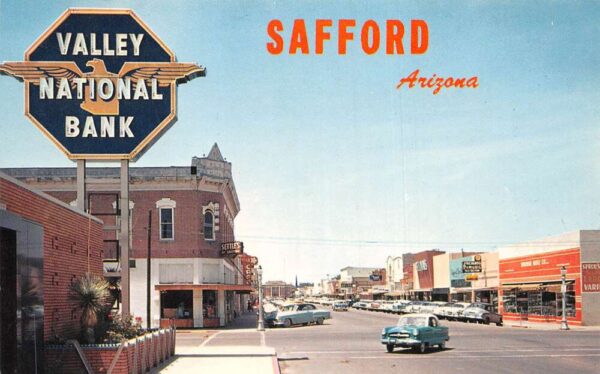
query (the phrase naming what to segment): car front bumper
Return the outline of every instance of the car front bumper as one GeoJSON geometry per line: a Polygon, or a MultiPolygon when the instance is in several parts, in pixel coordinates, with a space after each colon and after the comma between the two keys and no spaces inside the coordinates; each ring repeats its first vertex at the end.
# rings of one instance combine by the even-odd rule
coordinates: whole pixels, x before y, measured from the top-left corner
{"type": "Polygon", "coordinates": [[[422,341],[411,338],[381,338],[381,343],[385,345],[392,344],[396,346],[405,347],[410,347],[417,346],[421,344],[421,342],[422,341]]]}

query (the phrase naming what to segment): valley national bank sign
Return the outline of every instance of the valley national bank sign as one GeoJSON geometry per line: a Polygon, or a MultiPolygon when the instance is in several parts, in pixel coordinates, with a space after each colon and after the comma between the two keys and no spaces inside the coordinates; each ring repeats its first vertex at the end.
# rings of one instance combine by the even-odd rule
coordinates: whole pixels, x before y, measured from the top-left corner
{"type": "Polygon", "coordinates": [[[193,63],[177,63],[173,52],[155,35],[131,9],[68,9],[28,48],[23,62],[6,62],[0,65],[0,73],[12,76],[24,82],[25,88],[25,115],[71,159],[125,160],[135,160],[175,122],[177,84],[186,82],[196,77],[205,75],[205,69],[193,63]]]}

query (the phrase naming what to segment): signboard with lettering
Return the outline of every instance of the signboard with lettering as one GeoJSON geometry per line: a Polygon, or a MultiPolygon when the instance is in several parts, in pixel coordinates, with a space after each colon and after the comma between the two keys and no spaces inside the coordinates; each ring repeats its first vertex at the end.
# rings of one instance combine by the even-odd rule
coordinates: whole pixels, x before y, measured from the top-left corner
{"type": "Polygon", "coordinates": [[[234,257],[243,253],[243,242],[237,241],[233,241],[235,242],[230,242],[222,243],[221,246],[221,255],[224,256],[232,256],[234,257]]]}
{"type": "Polygon", "coordinates": [[[582,288],[582,292],[592,292],[596,293],[600,292],[600,262],[594,263],[581,263],[581,272],[582,288]]]}
{"type": "Polygon", "coordinates": [[[478,273],[482,272],[482,263],[479,261],[463,261],[462,264],[462,272],[465,273],[478,273]]]}
{"type": "Polygon", "coordinates": [[[465,281],[469,281],[467,282],[473,281],[477,281],[478,279],[478,274],[465,274],[465,281]]]}
{"type": "Polygon", "coordinates": [[[152,32],[132,10],[122,9],[68,9],[27,49],[23,62],[7,62],[0,65],[0,73],[12,76],[24,82],[25,88],[25,115],[64,153],[71,159],[98,159],[102,160],[135,159],[165,132],[176,119],[176,85],[205,74],[205,69],[193,63],[177,63],[173,52],[152,32]]]}
{"type": "Polygon", "coordinates": [[[416,270],[419,271],[427,271],[428,269],[427,262],[425,259],[417,262],[416,263],[416,270]]]}

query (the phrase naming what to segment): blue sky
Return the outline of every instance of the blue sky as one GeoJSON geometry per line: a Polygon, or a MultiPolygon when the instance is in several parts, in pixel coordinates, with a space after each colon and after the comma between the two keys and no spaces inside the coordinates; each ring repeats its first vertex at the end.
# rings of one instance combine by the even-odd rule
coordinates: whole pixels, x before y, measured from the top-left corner
{"type": "MultiPolygon", "coordinates": [[[[3,0],[0,4],[0,61],[22,60],[25,49],[69,6],[132,8],[176,53],[179,61],[194,61],[207,67],[208,76],[179,87],[178,122],[137,162],[136,166],[189,165],[192,156],[203,156],[216,141],[225,157],[233,163],[235,181],[243,209],[236,220],[236,235],[263,264],[266,279],[312,280],[348,265],[382,266],[387,255],[432,248],[493,250],[496,246],[582,228],[600,228],[600,135],[599,126],[600,3],[564,1],[522,3],[475,1],[464,2],[328,1],[225,1],[63,1],[43,2],[3,0]],[[429,49],[424,55],[363,55],[356,40],[345,56],[337,56],[335,32],[322,55],[270,55],[265,49],[267,23],[275,18],[283,20],[287,39],[294,18],[304,18],[311,33],[315,18],[355,18],[359,26],[369,17],[383,25],[386,19],[399,19],[408,25],[411,19],[425,19],[429,27],[429,49]],[[397,81],[416,69],[429,76],[479,76],[480,87],[475,90],[444,90],[434,97],[429,90],[396,90],[397,81]]],[[[0,107],[2,111],[0,167],[73,165],[23,115],[23,84],[4,76],[0,81],[0,107]]]]}

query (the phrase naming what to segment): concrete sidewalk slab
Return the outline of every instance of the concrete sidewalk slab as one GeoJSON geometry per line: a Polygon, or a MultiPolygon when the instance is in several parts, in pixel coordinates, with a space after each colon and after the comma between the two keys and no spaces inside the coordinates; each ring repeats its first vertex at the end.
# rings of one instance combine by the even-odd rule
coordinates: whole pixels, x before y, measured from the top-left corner
{"type": "Polygon", "coordinates": [[[184,373],[213,372],[221,373],[238,372],[246,374],[269,374],[267,373],[280,374],[279,366],[275,349],[271,347],[251,346],[205,346],[201,347],[184,347],[178,348],[175,356],[152,373],[184,373]]]}
{"type": "MultiPolygon", "coordinates": [[[[521,328],[539,330],[552,331],[556,331],[560,330],[560,323],[542,323],[528,322],[524,321],[520,323],[521,322],[515,321],[505,321],[505,326],[512,328],[521,328]]],[[[600,326],[589,326],[569,325],[569,331],[600,331],[600,326]]]]}

